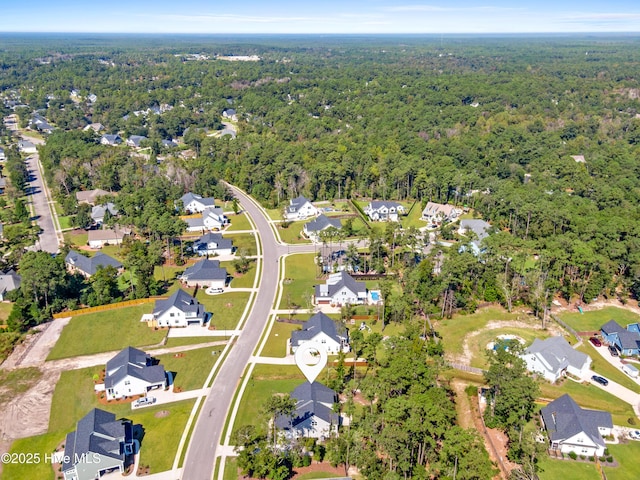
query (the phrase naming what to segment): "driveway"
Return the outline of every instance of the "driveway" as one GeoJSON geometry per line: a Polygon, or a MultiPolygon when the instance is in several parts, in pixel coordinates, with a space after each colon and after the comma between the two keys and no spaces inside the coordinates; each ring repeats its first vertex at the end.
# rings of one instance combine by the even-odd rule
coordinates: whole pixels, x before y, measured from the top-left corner
{"type": "Polygon", "coordinates": [[[590,379],[594,375],[600,375],[590,369],[581,380],[587,381],[592,385],[605,391],[617,397],[623,401],[631,405],[637,416],[640,416],[640,395],[625,387],[609,379],[608,379],[608,385],[604,386],[590,379]]]}

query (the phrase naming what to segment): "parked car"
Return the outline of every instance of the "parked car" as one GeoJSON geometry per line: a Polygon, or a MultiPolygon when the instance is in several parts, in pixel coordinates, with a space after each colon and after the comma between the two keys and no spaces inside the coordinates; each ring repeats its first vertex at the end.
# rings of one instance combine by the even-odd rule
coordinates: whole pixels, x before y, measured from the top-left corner
{"type": "Polygon", "coordinates": [[[595,375],[591,377],[592,380],[604,386],[607,386],[608,384],[608,380],[601,376],[595,375]]]}
{"type": "Polygon", "coordinates": [[[598,338],[594,337],[590,337],[589,340],[595,347],[601,347],[602,345],[602,343],[598,338]]]}
{"type": "Polygon", "coordinates": [[[636,440],[640,440],[640,430],[636,430],[634,431],[629,431],[629,437],[632,439],[636,440]]]}
{"type": "Polygon", "coordinates": [[[608,347],[609,353],[610,351],[611,356],[618,357],[619,355],[617,348],[613,345],[609,345],[608,347]]]}
{"type": "Polygon", "coordinates": [[[143,397],[138,399],[134,402],[134,407],[139,407],[147,405],[151,405],[155,403],[157,398],[153,397],[143,397]]]}

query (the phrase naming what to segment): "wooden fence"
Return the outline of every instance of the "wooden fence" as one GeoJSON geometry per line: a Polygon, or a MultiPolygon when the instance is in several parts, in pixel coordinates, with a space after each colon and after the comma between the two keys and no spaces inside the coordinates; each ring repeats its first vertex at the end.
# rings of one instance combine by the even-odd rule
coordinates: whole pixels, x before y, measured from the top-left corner
{"type": "Polygon", "coordinates": [[[136,306],[156,302],[154,301],[169,298],[160,296],[161,297],[155,297],[130,300],[112,304],[108,304],[99,306],[82,308],[77,310],[60,312],[53,315],[53,319],[72,317],[80,315],[123,308],[131,306],[136,306]]]}

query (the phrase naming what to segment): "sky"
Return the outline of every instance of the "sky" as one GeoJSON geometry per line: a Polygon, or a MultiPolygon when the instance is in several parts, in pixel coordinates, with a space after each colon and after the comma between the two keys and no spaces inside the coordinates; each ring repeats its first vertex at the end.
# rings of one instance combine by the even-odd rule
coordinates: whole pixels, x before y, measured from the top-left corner
{"type": "Polygon", "coordinates": [[[105,2],[94,2],[83,0],[30,0],[26,3],[13,0],[2,0],[0,8],[0,32],[183,33],[234,34],[268,33],[273,34],[400,34],[481,33],[622,32],[640,32],[640,0],[583,1],[567,0],[477,0],[256,0],[112,0],[105,2]]]}

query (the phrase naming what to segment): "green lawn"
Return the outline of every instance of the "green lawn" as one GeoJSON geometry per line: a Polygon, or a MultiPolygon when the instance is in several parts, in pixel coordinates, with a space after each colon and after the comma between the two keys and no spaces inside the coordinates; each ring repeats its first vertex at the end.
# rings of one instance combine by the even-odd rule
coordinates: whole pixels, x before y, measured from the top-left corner
{"type": "Polygon", "coordinates": [[[148,303],[142,305],[109,310],[76,316],[65,326],[59,339],[47,358],[49,360],[85,355],[122,349],[127,346],[142,346],[158,344],[164,337],[167,331],[158,330],[148,327],[146,323],[140,322],[141,315],[153,311],[153,303],[148,303]]]}
{"type": "Polygon", "coordinates": [[[614,424],[628,426],[628,419],[632,417],[636,418],[635,414],[631,406],[609,393],[593,385],[579,383],[566,379],[559,385],[552,385],[545,381],[540,382],[541,395],[543,398],[554,399],[568,393],[580,406],[584,408],[608,411],[612,414],[614,424]]]}
{"type": "Polygon", "coordinates": [[[236,246],[236,255],[240,255],[243,250],[246,252],[246,255],[251,256],[257,255],[257,249],[256,240],[254,235],[249,233],[243,233],[241,234],[226,235],[225,238],[232,240],[234,248],[236,246]]]}
{"type": "Polygon", "coordinates": [[[640,463],[638,459],[640,455],[640,442],[635,441],[631,441],[626,444],[608,445],[610,453],[620,465],[617,467],[605,467],[605,472],[607,476],[608,480],[637,480],[640,476],[640,463]]]}
{"type": "Polygon", "coordinates": [[[210,324],[219,329],[235,329],[248,301],[250,296],[250,292],[232,292],[216,295],[207,295],[201,288],[197,293],[196,297],[205,307],[207,311],[214,313],[210,324]]]}
{"type": "Polygon", "coordinates": [[[316,278],[317,267],[314,261],[315,256],[312,252],[308,254],[297,254],[286,257],[285,262],[285,279],[282,298],[279,308],[284,309],[289,308],[289,304],[297,305],[307,309],[307,297],[313,295],[313,286],[324,281],[316,278]]]}
{"type": "Polygon", "coordinates": [[[612,319],[616,320],[620,325],[624,326],[630,323],[640,322],[640,316],[631,311],[615,307],[607,307],[602,309],[590,311],[585,311],[583,315],[578,312],[563,312],[557,316],[577,331],[598,331],[602,325],[612,319]]]}
{"type": "Polygon", "coordinates": [[[540,457],[540,463],[541,471],[538,473],[540,480],[555,480],[559,479],[574,480],[601,480],[601,476],[597,471],[593,462],[582,462],[566,460],[553,459],[545,454],[540,457]]]}
{"type": "Polygon", "coordinates": [[[69,229],[73,228],[75,226],[73,222],[72,221],[74,217],[70,216],[59,216],[58,219],[60,226],[61,230],[69,229]]]}
{"type": "Polygon", "coordinates": [[[230,226],[224,232],[243,230],[251,230],[253,229],[251,225],[248,216],[245,214],[241,213],[237,215],[228,215],[229,220],[230,222],[230,226]]]}
{"type": "MultiPolygon", "coordinates": [[[[593,360],[591,368],[596,372],[601,375],[612,380],[637,393],[640,393],[640,385],[634,381],[620,369],[618,369],[602,357],[596,350],[590,342],[586,341],[576,349],[590,356],[593,360]]],[[[606,356],[610,354],[605,351],[606,356]]]]}
{"type": "Polygon", "coordinates": [[[232,457],[227,457],[225,463],[224,473],[223,480],[237,480],[239,477],[238,472],[238,468],[236,458],[232,457]]]}
{"type": "MultiPolygon", "coordinates": [[[[166,348],[189,345],[195,345],[207,343],[211,341],[225,341],[229,339],[226,337],[216,337],[215,338],[203,337],[172,337],[168,338],[167,342],[162,346],[156,348],[166,348]]],[[[148,352],[153,354],[153,349],[149,349],[148,352]]]]}
{"type": "Polygon", "coordinates": [[[422,212],[422,207],[420,202],[410,203],[403,203],[407,209],[408,213],[405,217],[401,217],[401,221],[403,228],[411,228],[409,227],[420,228],[426,226],[426,222],[420,219],[422,212]]]}
{"type": "MultiPolygon", "coordinates": [[[[300,326],[296,324],[285,323],[281,322],[274,322],[274,323],[267,341],[263,349],[260,354],[261,356],[270,357],[277,357],[281,358],[285,357],[287,353],[286,349],[287,341],[290,337],[293,330],[300,329],[300,326]]],[[[298,315],[296,318],[300,318],[298,315]]],[[[307,315],[305,319],[309,317],[307,315]]]]}
{"type": "Polygon", "coordinates": [[[233,263],[233,261],[221,262],[220,266],[227,269],[227,273],[232,277],[230,285],[233,288],[252,288],[254,283],[256,272],[256,259],[250,259],[249,270],[244,274],[238,274],[235,270],[233,263]]]}
{"type": "Polygon", "coordinates": [[[443,319],[435,322],[434,328],[439,332],[442,337],[445,351],[454,354],[461,354],[463,351],[463,342],[465,337],[471,332],[484,328],[489,321],[498,321],[521,320],[526,321],[529,317],[523,314],[509,313],[504,309],[497,307],[482,309],[471,315],[457,315],[450,319],[443,319]]]}
{"type": "Polygon", "coordinates": [[[176,354],[168,354],[160,355],[156,357],[164,367],[166,371],[176,372],[174,386],[184,391],[198,389],[202,388],[205,381],[208,375],[224,346],[216,346],[182,352],[178,357],[176,354]],[[211,352],[217,352],[215,355],[211,352]]]}
{"type": "Polygon", "coordinates": [[[12,464],[3,464],[2,480],[53,480],[55,477],[51,463],[44,461],[44,454],[48,455],[52,454],[58,445],[62,443],[67,432],[61,433],[55,432],[32,437],[19,439],[13,442],[10,449],[10,453],[38,453],[43,460],[39,463],[27,464],[14,463],[12,464]]]}
{"type": "Polygon", "coordinates": [[[0,324],[4,324],[6,320],[7,320],[11,312],[13,305],[13,303],[7,302],[0,302],[0,324]]]}
{"type": "Polygon", "coordinates": [[[546,330],[538,330],[508,327],[492,330],[485,330],[474,336],[472,341],[469,342],[469,347],[472,353],[471,366],[479,368],[488,368],[488,364],[486,356],[487,346],[490,342],[495,341],[499,335],[503,335],[507,334],[519,336],[525,341],[525,346],[529,346],[535,338],[544,339],[552,335],[546,330]]]}
{"type": "Polygon", "coordinates": [[[311,219],[309,220],[297,221],[289,223],[287,228],[282,228],[282,224],[277,224],[276,227],[279,233],[281,240],[285,243],[297,244],[308,243],[311,241],[304,237],[301,232],[302,232],[304,224],[309,222],[311,219]]]}
{"type": "Polygon", "coordinates": [[[282,220],[283,218],[283,208],[278,208],[280,209],[266,209],[267,214],[270,219],[275,220],[282,220]]]}
{"type": "Polygon", "coordinates": [[[254,425],[258,431],[266,429],[267,417],[262,414],[263,405],[270,396],[277,393],[291,393],[296,386],[306,380],[296,365],[287,366],[277,365],[256,365],[243,396],[239,408],[237,417],[233,426],[234,431],[245,425],[254,425]]]}
{"type": "Polygon", "coordinates": [[[65,242],[73,246],[86,246],[88,243],[88,233],[74,234],[69,232],[64,233],[64,238],[65,242]]]}

